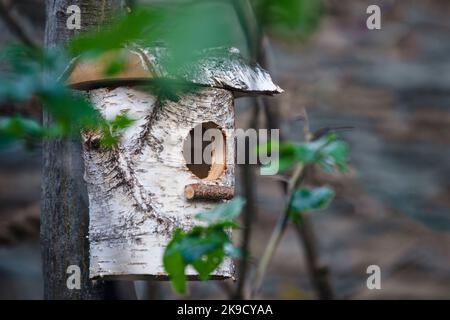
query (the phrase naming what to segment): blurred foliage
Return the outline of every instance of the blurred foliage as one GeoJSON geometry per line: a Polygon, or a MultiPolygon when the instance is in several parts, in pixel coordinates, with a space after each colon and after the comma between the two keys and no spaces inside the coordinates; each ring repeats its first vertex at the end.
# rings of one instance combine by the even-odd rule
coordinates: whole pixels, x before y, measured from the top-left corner
{"type": "Polygon", "coordinates": [[[320,187],[315,189],[299,188],[293,193],[289,209],[289,214],[292,219],[297,223],[301,223],[301,218],[303,213],[322,209],[326,209],[332,200],[334,198],[335,194],[334,190],[328,187],[320,187]]]}
{"type": "Polygon", "coordinates": [[[23,118],[19,115],[9,118],[5,117],[1,119],[0,134],[0,147],[6,147],[12,144],[15,140],[20,139],[26,141],[28,145],[39,142],[41,138],[56,138],[64,136],[77,136],[81,130],[92,130],[97,129],[102,131],[102,137],[106,139],[104,145],[112,145],[116,143],[118,136],[117,132],[124,127],[124,123],[129,126],[131,119],[125,119],[123,115],[118,119],[112,121],[107,121],[96,111],[88,100],[80,93],[75,93],[64,85],[60,79],[70,61],[64,50],[57,48],[45,50],[33,49],[20,46],[14,46],[3,52],[2,60],[7,62],[8,68],[0,74],[0,103],[12,102],[23,103],[35,97],[45,106],[54,121],[52,125],[44,128],[35,120],[23,118]]]}
{"type": "MultiPolygon", "coordinates": [[[[317,140],[300,143],[289,142],[281,143],[271,140],[260,144],[257,149],[258,155],[265,155],[269,153],[279,155],[267,166],[273,166],[279,169],[280,173],[284,172],[297,165],[305,167],[311,165],[318,165],[326,172],[330,173],[336,170],[344,173],[348,172],[348,156],[349,148],[347,143],[339,139],[338,135],[334,132],[330,132],[317,140]]],[[[312,211],[326,208],[335,196],[334,190],[328,187],[321,187],[312,189],[304,188],[298,188],[293,192],[287,208],[290,218],[297,223],[301,223],[302,218],[302,214],[308,211],[312,211]]]]}
{"type": "Polygon", "coordinates": [[[174,289],[179,293],[183,294],[187,291],[185,270],[190,265],[197,271],[200,279],[204,281],[209,279],[211,273],[218,268],[226,257],[233,257],[238,255],[238,249],[233,246],[229,235],[226,230],[232,228],[237,228],[238,226],[234,220],[240,213],[244,205],[245,201],[238,197],[227,203],[221,204],[212,210],[208,212],[198,214],[196,218],[204,223],[204,226],[196,226],[190,232],[185,232],[181,229],[177,229],[165,250],[163,258],[164,267],[170,278],[174,289]]]}
{"type": "MultiPolygon", "coordinates": [[[[6,146],[15,139],[36,140],[40,138],[54,138],[58,136],[72,136],[82,129],[98,129],[104,132],[103,146],[113,146],[120,137],[119,130],[114,131],[114,126],[104,121],[88,100],[82,94],[75,94],[66,88],[63,82],[67,67],[75,57],[83,59],[95,58],[106,52],[117,52],[114,58],[109,62],[104,71],[106,75],[113,75],[118,73],[124,68],[125,60],[119,48],[136,45],[144,47],[164,46],[171,52],[163,63],[166,70],[175,78],[180,74],[187,63],[193,63],[202,56],[197,54],[206,48],[219,47],[242,47],[244,42],[236,34],[236,19],[233,15],[231,1],[200,1],[156,1],[151,5],[133,8],[132,12],[114,17],[108,24],[89,32],[84,33],[73,39],[64,47],[41,50],[35,50],[21,46],[13,46],[2,53],[2,60],[8,68],[0,74],[0,105],[10,102],[24,102],[34,97],[38,99],[50,114],[54,124],[52,128],[39,128],[38,122],[31,126],[31,121],[20,121],[20,114],[11,119],[5,118],[0,133],[0,146],[6,146]]],[[[313,30],[317,24],[320,14],[320,0],[282,0],[278,1],[256,0],[251,2],[254,6],[258,19],[265,29],[273,30],[282,35],[305,35],[313,30]]],[[[160,79],[142,88],[156,94],[162,99],[177,100],[184,92],[193,90],[192,86],[178,85],[174,82],[160,79]]]]}
{"type": "Polygon", "coordinates": [[[90,31],[86,32],[71,40],[67,47],[69,54],[73,57],[83,55],[86,57],[95,57],[105,52],[108,52],[114,49],[119,49],[131,42],[140,40],[150,42],[155,40],[154,34],[158,32],[156,29],[160,21],[163,20],[163,11],[147,8],[149,9],[138,9],[128,14],[112,17],[108,24],[103,25],[90,31]]]}
{"type": "MultiPolygon", "coordinates": [[[[73,40],[69,45],[69,52],[73,56],[95,57],[105,52],[135,44],[141,47],[155,47],[162,46],[168,49],[169,54],[167,61],[163,61],[164,67],[174,78],[187,63],[193,63],[201,57],[197,54],[206,48],[220,47],[239,46],[239,40],[234,36],[227,17],[223,15],[218,4],[202,2],[190,2],[189,4],[167,5],[162,4],[137,8],[127,15],[120,17],[101,27],[99,31],[88,32],[73,40]]],[[[116,59],[120,61],[119,54],[116,59]]]]}
{"type": "Polygon", "coordinates": [[[219,205],[215,208],[209,212],[199,213],[196,217],[197,219],[208,223],[213,224],[221,223],[225,221],[231,221],[236,218],[239,214],[244,202],[242,199],[237,198],[232,201],[228,203],[223,205],[219,205]]]}
{"type": "MultiPolygon", "coordinates": [[[[282,216],[278,221],[273,231],[268,244],[260,261],[256,274],[254,293],[258,292],[266,272],[269,262],[272,258],[290,220],[299,227],[307,251],[314,252],[314,239],[311,235],[308,225],[305,225],[306,213],[327,208],[335,195],[334,189],[325,186],[313,188],[306,188],[301,186],[312,181],[305,181],[313,171],[313,167],[318,166],[327,172],[331,172],[336,169],[343,172],[347,172],[348,147],[346,143],[339,139],[335,132],[321,129],[322,135],[312,135],[309,130],[305,130],[306,142],[302,143],[289,142],[281,143],[277,141],[269,140],[264,143],[259,144],[256,150],[258,156],[263,157],[270,153],[272,159],[268,165],[272,167],[269,171],[277,171],[271,169],[277,169],[281,172],[293,168],[292,172],[288,180],[282,179],[287,183],[286,187],[287,199],[282,216]]],[[[317,275],[313,275],[313,282],[324,282],[324,286],[329,286],[326,280],[317,275]]],[[[315,262],[310,261],[311,270],[315,273],[320,268],[315,262]]],[[[326,290],[322,286],[318,291],[326,290]]]]}
{"type": "Polygon", "coordinates": [[[300,162],[306,165],[315,163],[319,164],[321,168],[328,172],[331,172],[336,169],[344,173],[348,171],[347,161],[349,148],[347,143],[339,139],[336,133],[331,132],[317,140],[311,142],[299,143],[290,142],[282,143],[270,140],[259,145],[257,150],[258,154],[263,155],[270,153],[277,153],[279,158],[268,165],[273,166],[278,166],[280,172],[284,172],[290,169],[296,164],[300,162]]]}
{"type": "Polygon", "coordinates": [[[29,147],[32,147],[42,139],[47,138],[57,137],[61,135],[61,129],[56,127],[48,128],[42,127],[36,120],[28,119],[18,116],[14,116],[12,117],[0,119],[0,149],[9,147],[18,139],[26,141],[29,147]]]}
{"type": "Polygon", "coordinates": [[[122,113],[118,115],[111,121],[104,120],[101,122],[102,130],[102,138],[100,142],[101,146],[106,148],[110,148],[114,147],[117,143],[121,136],[122,131],[132,125],[136,121],[128,117],[126,113],[122,113]]]}
{"type": "Polygon", "coordinates": [[[322,0],[251,0],[260,24],[267,30],[277,36],[289,39],[304,39],[314,32],[319,25],[322,16],[324,11],[322,0]]]}

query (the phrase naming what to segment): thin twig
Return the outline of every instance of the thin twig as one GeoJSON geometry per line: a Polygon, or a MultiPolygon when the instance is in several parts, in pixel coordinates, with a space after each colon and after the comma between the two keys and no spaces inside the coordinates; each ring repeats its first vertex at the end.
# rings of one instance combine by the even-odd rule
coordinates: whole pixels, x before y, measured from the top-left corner
{"type": "MultiPolygon", "coordinates": [[[[303,214],[302,219],[302,223],[295,223],[294,226],[300,241],[301,242],[305,252],[305,258],[310,278],[316,291],[318,298],[322,300],[329,300],[334,299],[334,293],[329,278],[329,274],[328,267],[322,263],[320,261],[317,242],[312,223],[308,214],[303,214]]],[[[320,135],[311,132],[309,118],[305,106],[302,109],[302,117],[304,121],[304,134],[306,141],[312,141],[321,137],[320,135]]]]}
{"type": "Polygon", "coordinates": [[[38,48],[40,47],[26,31],[24,27],[21,24],[18,18],[12,14],[12,13],[6,5],[4,1],[0,0],[0,15],[5,23],[6,23],[11,31],[26,45],[33,48],[38,48]]]}
{"type": "Polygon", "coordinates": [[[299,163],[295,168],[292,177],[289,182],[288,189],[288,201],[283,214],[279,219],[273,231],[268,244],[261,259],[256,272],[254,283],[254,287],[251,293],[251,298],[254,298],[258,294],[265,276],[266,271],[269,264],[281,239],[288,224],[289,218],[289,214],[291,206],[292,196],[295,190],[301,183],[305,177],[306,167],[299,163]]]}
{"type": "MultiPolygon", "coordinates": [[[[329,280],[328,269],[326,266],[320,263],[317,247],[317,243],[312,225],[308,215],[303,215],[302,224],[295,224],[296,230],[305,252],[305,258],[310,276],[319,298],[324,300],[334,298],[333,291],[329,280]]],[[[262,258],[255,277],[255,286],[252,292],[252,298],[258,294],[268,266],[287,226],[289,219],[289,213],[293,194],[295,190],[303,181],[308,171],[308,166],[297,165],[293,175],[288,186],[287,193],[288,203],[284,213],[277,223],[265,252],[262,258]]],[[[305,108],[303,108],[304,132],[307,141],[311,141],[314,137],[310,130],[309,119],[305,108]]]]}
{"type": "Polygon", "coordinates": [[[273,231],[268,244],[261,259],[256,272],[254,284],[254,288],[252,289],[250,298],[252,299],[259,293],[267,268],[282,237],[287,226],[288,220],[289,215],[285,212],[282,217],[278,220],[276,225],[273,231]]]}
{"type": "Polygon", "coordinates": [[[294,223],[295,229],[301,242],[303,243],[303,247],[305,251],[305,256],[309,274],[320,300],[329,300],[334,299],[334,295],[329,278],[329,270],[327,266],[320,262],[317,246],[317,241],[313,232],[312,222],[308,214],[303,214],[302,216],[301,223],[299,222],[294,223]]]}

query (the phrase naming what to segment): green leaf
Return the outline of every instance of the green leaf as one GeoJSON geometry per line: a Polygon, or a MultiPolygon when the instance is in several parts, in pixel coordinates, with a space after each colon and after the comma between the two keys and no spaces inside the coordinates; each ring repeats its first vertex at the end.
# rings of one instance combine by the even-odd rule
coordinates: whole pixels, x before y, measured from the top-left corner
{"type": "Polygon", "coordinates": [[[199,220],[207,222],[211,224],[218,223],[235,219],[240,213],[242,209],[245,204],[245,200],[239,197],[236,197],[231,201],[221,204],[217,206],[213,209],[211,211],[197,214],[195,217],[199,220]]]}
{"type": "Polygon", "coordinates": [[[279,166],[279,171],[283,172],[289,169],[298,162],[305,164],[319,163],[325,168],[332,168],[336,166],[341,170],[345,170],[347,167],[346,163],[348,154],[348,147],[346,143],[337,140],[337,136],[334,132],[329,134],[315,141],[311,142],[298,144],[294,143],[279,143],[275,141],[269,141],[259,145],[257,151],[259,155],[271,153],[278,153],[278,161],[271,164],[279,166]]]}
{"type": "MultiPolygon", "coordinates": [[[[281,144],[277,141],[272,140],[268,140],[267,142],[259,144],[257,147],[257,152],[258,156],[266,156],[270,154],[273,159],[269,164],[263,166],[267,168],[271,167],[278,168],[278,172],[282,173],[288,170],[298,162],[298,159],[296,153],[296,145],[292,143],[281,143],[281,144]],[[274,157],[274,155],[278,155],[278,157],[274,157]]],[[[271,172],[275,172],[277,170],[270,170],[271,172]]]]}
{"type": "Polygon", "coordinates": [[[327,208],[329,204],[335,196],[335,193],[333,189],[326,187],[322,187],[313,189],[300,188],[295,191],[292,196],[290,204],[290,209],[291,213],[295,218],[295,215],[301,214],[307,211],[312,211],[327,208]]]}
{"type": "Polygon", "coordinates": [[[174,289],[179,293],[186,293],[186,277],[182,277],[179,273],[184,273],[185,268],[190,264],[198,272],[200,280],[207,280],[212,272],[217,269],[226,257],[234,257],[239,255],[239,251],[233,247],[231,240],[226,229],[238,226],[233,220],[240,212],[245,202],[240,198],[235,198],[234,200],[218,206],[209,212],[198,214],[197,218],[207,223],[205,226],[196,226],[190,231],[186,233],[178,229],[174,234],[164,253],[163,261],[164,267],[169,276],[172,281],[174,289]]]}
{"type": "Polygon", "coordinates": [[[192,264],[194,268],[199,274],[200,279],[203,281],[209,280],[209,275],[216,269],[217,269],[222,262],[225,256],[225,252],[223,246],[221,246],[215,250],[211,250],[199,259],[195,260],[192,264]]]}
{"type": "Polygon", "coordinates": [[[165,32],[162,32],[160,38],[171,52],[171,56],[164,62],[165,66],[174,77],[183,74],[183,67],[187,64],[195,63],[201,57],[197,54],[206,48],[240,46],[233,33],[234,31],[233,24],[234,20],[230,18],[234,13],[228,3],[222,2],[206,1],[208,2],[196,2],[183,5],[174,6],[171,10],[166,10],[165,20],[163,23],[165,32]]]}
{"type": "Polygon", "coordinates": [[[289,39],[296,38],[302,39],[306,37],[316,30],[323,14],[323,0],[253,0],[253,2],[259,21],[265,28],[270,30],[278,35],[289,39]]]}
{"type": "Polygon", "coordinates": [[[226,240],[222,238],[218,237],[218,235],[213,232],[207,232],[204,228],[202,234],[189,234],[183,239],[178,248],[187,264],[193,263],[198,260],[212,252],[220,248],[226,240]]]}
{"type": "Polygon", "coordinates": [[[157,27],[164,15],[163,11],[159,8],[154,8],[138,9],[129,14],[117,17],[110,23],[102,26],[99,31],[84,33],[70,42],[68,46],[70,52],[73,57],[82,54],[92,57],[111,50],[121,48],[126,44],[130,42],[145,39],[149,42],[156,40],[159,34],[157,27]]]}
{"type": "Polygon", "coordinates": [[[29,136],[32,137],[41,137],[43,134],[43,130],[40,124],[33,120],[20,117],[21,116],[17,116],[10,118],[5,118],[0,120],[0,134],[19,137],[29,136]]]}
{"type": "Polygon", "coordinates": [[[192,229],[189,233],[185,233],[180,230],[176,231],[171,241],[164,252],[163,263],[166,271],[167,271],[175,289],[179,293],[186,293],[186,278],[184,275],[185,267],[191,264],[198,273],[201,280],[207,280],[209,276],[222,262],[225,256],[225,246],[231,243],[229,236],[223,229],[217,229],[214,225],[210,227],[202,227],[198,226],[192,229]]]}
{"type": "Polygon", "coordinates": [[[347,162],[349,150],[348,144],[342,141],[336,141],[331,143],[323,149],[324,156],[320,163],[322,167],[326,170],[327,168],[331,168],[331,170],[336,166],[340,171],[345,173],[349,171],[347,162]]]}
{"type": "Polygon", "coordinates": [[[181,75],[184,71],[181,69],[188,63],[194,63],[198,58],[196,54],[204,48],[239,46],[233,34],[235,29],[231,27],[234,20],[230,19],[230,15],[224,14],[224,10],[233,14],[232,9],[228,3],[219,3],[203,2],[185,4],[179,3],[175,5],[159,5],[136,8],[129,14],[121,16],[111,23],[102,27],[99,32],[85,33],[72,41],[69,45],[69,50],[72,56],[84,55],[88,57],[96,57],[100,54],[119,48],[131,43],[135,43],[142,47],[151,47],[161,43],[170,50],[170,57],[163,61],[164,67],[173,76],[181,75]]]}
{"type": "Polygon", "coordinates": [[[124,130],[132,125],[136,121],[127,116],[127,112],[123,112],[115,117],[112,121],[104,121],[100,122],[103,123],[101,133],[102,131],[102,137],[100,142],[102,146],[106,148],[110,148],[116,146],[118,143],[124,130]]]}
{"type": "Polygon", "coordinates": [[[35,120],[24,118],[20,116],[15,116],[13,117],[0,119],[0,149],[8,147],[18,140],[23,140],[30,146],[39,141],[44,137],[49,137],[52,132],[48,129],[44,128],[37,122],[35,120]]]}
{"type": "Polygon", "coordinates": [[[275,141],[270,141],[263,144],[259,145],[257,151],[259,155],[269,153],[274,153],[278,154],[278,161],[274,160],[270,165],[274,166],[278,166],[280,172],[283,172],[289,169],[297,163],[300,162],[304,164],[311,164],[318,163],[325,171],[330,172],[336,168],[343,172],[349,171],[348,170],[347,160],[349,147],[345,142],[338,140],[338,137],[335,133],[331,132],[319,139],[311,142],[301,143],[279,143],[275,141]]]}
{"type": "Polygon", "coordinates": [[[100,145],[106,149],[108,149],[112,148],[117,145],[119,141],[119,137],[112,134],[112,132],[106,128],[102,130],[102,132],[100,141],[100,145]]]}
{"type": "Polygon", "coordinates": [[[331,143],[337,139],[336,133],[330,133],[317,140],[310,142],[300,144],[296,146],[296,150],[295,152],[298,160],[306,164],[314,163],[318,162],[325,156],[324,152],[327,146],[331,143]]]}
{"type": "Polygon", "coordinates": [[[127,112],[117,115],[115,118],[111,123],[111,127],[116,130],[123,129],[125,129],[132,125],[135,121],[127,116],[127,112]]]}
{"type": "Polygon", "coordinates": [[[209,228],[220,229],[235,229],[240,228],[240,224],[234,221],[222,221],[217,223],[216,223],[210,226],[209,228]]]}
{"type": "Polygon", "coordinates": [[[240,248],[235,247],[231,242],[229,243],[227,243],[224,247],[225,255],[231,257],[241,258],[242,257],[242,253],[240,249],[240,248]]]}
{"type": "Polygon", "coordinates": [[[117,74],[124,70],[126,64],[126,60],[123,54],[119,53],[118,53],[114,55],[114,56],[107,64],[105,68],[103,71],[105,76],[112,76],[117,74]]]}
{"type": "Polygon", "coordinates": [[[164,253],[163,260],[163,264],[166,271],[168,273],[175,291],[181,294],[185,294],[187,290],[186,281],[187,281],[185,273],[186,264],[178,248],[179,243],[184,239],[185,235],[181,229],[177,229],[174,234],[172,239],[169,243],[164,253]]]}

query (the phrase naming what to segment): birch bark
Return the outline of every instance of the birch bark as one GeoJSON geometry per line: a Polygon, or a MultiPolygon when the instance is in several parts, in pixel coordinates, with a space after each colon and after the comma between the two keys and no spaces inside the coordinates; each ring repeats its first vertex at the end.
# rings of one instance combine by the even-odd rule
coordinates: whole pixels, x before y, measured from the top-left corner
{"type": "MultiPolygon", "coordinates": [[[[195,214],[211,209],[218,203],[204,200],[189,201],[185,196],[185,186],[197,183],[234,189],[234,101],[232,92],[224,89],[212,88],[204,88],[182,95],[179,101],[161,101],[150,93],[139,91],[131,87],[119,87],[114,89],[102,88],[89,91],[92,102],[104,117],[109,120],[124,112],[136,122],[124,131],[117,146],[112,149],[92,148],[92,141],[99,138],[95,132],[84,133],[84,155],[86,170],[85,178],[88,189],[90,209],[90,229],[89,233],[91,260],[90,276],[94,278],[157,279],[167,279],[162,263],[163,252],[175,228],[190,229],[197,223],[194,218],[195,214]],[[200,179],[189,169],[183,154],[184,141],[190,136],[190,131],[199,124],[213,122],[221,129],[225,139],[225,171],[215,180],[200,179]]],[[[228,260],[212,274],[212,278],[228,278],[233,276],[234,271],[232,261],[228,260]]],[[[187,275],[192,279],[197,278],[194,270],[188,268],[187,275]]]]}

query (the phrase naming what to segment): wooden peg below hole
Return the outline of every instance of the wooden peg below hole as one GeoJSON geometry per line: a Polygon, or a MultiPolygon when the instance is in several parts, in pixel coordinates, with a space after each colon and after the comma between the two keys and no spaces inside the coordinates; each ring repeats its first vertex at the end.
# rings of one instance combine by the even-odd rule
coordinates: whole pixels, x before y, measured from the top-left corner
{"type": "Polygon", "coordinates": [[[184,190],[185,196],[188,200],[193,200],[197,199],[206,200],[231,200],[234,196],[234,188],[225,186],[209,185],[199,183],[193,184],[186,185],[184,190]]]}

